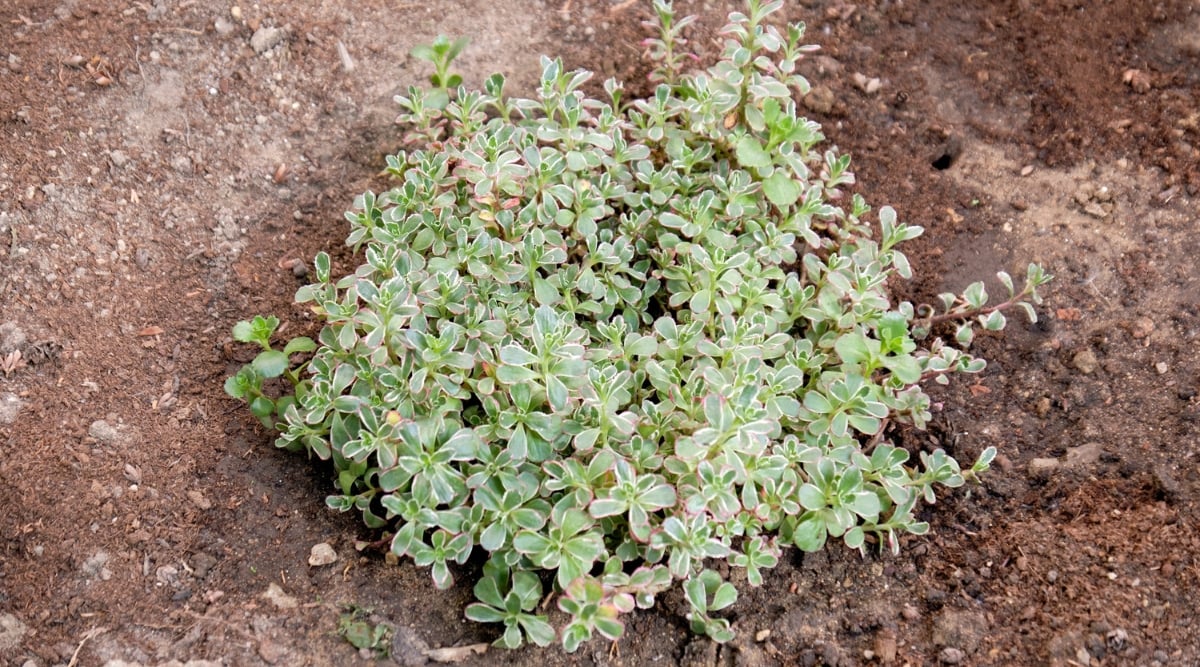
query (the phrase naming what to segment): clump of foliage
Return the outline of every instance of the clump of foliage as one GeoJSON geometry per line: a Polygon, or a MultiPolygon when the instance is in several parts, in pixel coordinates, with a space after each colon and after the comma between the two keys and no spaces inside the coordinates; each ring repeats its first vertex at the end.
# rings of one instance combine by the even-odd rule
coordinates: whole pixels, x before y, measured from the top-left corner
{"type": "Polygon", "coordinates": [[[1032,265],[1020,290],[1002,273],[1008,300],[990,307],[982,282],[945,297],[941,311],[888,298],[887,280],[913,273],[899,245],[923,232],[842,189],[854,182],[848,156],[824,149],[819,124],[798,116],[794,96],[809,89],[795,65],[804,52],[802,24],[781,30],[764,22],[783,2],[750,0],[747,13],[731,15],[721,60],[701,72],[684,73],[677,22],[667,1],[655,2],[662,30],[650,46],[659,61],[653,98],[625,101],[618,83],[607,81],[603,100],[581,92],[589,76],[547,58],[536,99],[510,98],[495,74],[482,91],[410,89],[399,101],[413,147],[387,159],[395,188],[356,199],[348,241],[366,260],[353,274],[335,278],[326,253],[315,258],[315,282],[296,294],[324,323],[317,341],[294,338],[281,351],[273,348],[274,317],[238,324],[234,338],[260,344],[264,351],[226,385],[279,435],[277,445],[331,460],[339,476],[329,507],[360,512],[369,526],[390,530],[390,551],[429,568],[438,588],[452,585],[454,567],[478,552],[488,556],[468,618],[503,625],[502,647],[561,642],[569,652],[596,634],[615,639],[623,633],[621,614],[651,606],[660,592],[682,581],[692,629],[724,642],[733,635],[728,620],[715,614],[735,602],[738,591],[707,565],[723,559],[757,587],[788,545],[815,552],[833,538],[854,549],[899,548],[899,535],[929,530],[916,516],[919,501],[934,502],[937,487],[957,487],[989,468],[991,448],[966,470],[944,451],[920,452],[917,462],[887,439],[889,423],[923,427],[931,415],[922,383],[982,370],[985,363],[965,351],[974,329],[1003,329],[1005,308],[1039,302],[1036,289],[1050,278],[1032,265]],[[953,345],[926,336],[943,321],[960,322],[953,345]],[[567,617],[557,630],[542,612],[549,594],[567,617]],[[271,399],[262,383],[285,377],[291,392],[271,399]]]}
{"type": "Polygon", "coordinates": [[[370,611],[355,606],[351,606],[339,615],[337,631],[342,638],[360,651],[366,651],[372,656],[381,658],[387,657],[391,649],[392,630],[388,625],[381,623],[372,623],[369,619],[370,611]]]}

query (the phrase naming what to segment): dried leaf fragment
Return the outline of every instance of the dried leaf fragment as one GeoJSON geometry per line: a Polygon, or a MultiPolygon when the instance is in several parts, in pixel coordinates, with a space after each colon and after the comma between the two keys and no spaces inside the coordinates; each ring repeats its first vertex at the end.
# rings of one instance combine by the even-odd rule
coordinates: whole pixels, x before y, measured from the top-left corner
{"type": "Polygon", "coordinates": [[[474,655],[483,655],[488,649],[489,645],[485,643],[479,643],[458,647],[450,647],[435,649],[430,649],[423,651],[423,654],[432,661],[442,663],[456,663],[461,662],[474,655]]]}

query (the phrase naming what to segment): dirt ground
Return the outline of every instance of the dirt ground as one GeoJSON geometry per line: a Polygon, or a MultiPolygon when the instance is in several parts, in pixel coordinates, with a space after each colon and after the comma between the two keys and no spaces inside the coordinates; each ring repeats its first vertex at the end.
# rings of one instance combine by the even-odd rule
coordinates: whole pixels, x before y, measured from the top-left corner
{"type": "MultiPolygon", "coordinates": [[[[341,248],[344,209],[367,187],[381,188],[382,157],[399,144],[392,96],[426,73],[407,50],[442,33],[473,38],[458,65],[473,85],[497,70],[528,93],[540,52],[644,88],[647,2],[598,0],[323,0],[234,4],[191,0],[0,0],[0,613],[0,663],[16,665],[287,665],[424,664],[433,649],[489,642],[496,630],[463,620],[470,585],[439,593],[425,571],[354,550],[356,541],[377,539],[357,518],[325,510],[329,471],[276,449],[248,411],[222,394],[221,383],[246,357],[227,332],[236,320],[271,312],[300,329],[309,317],[290,300],[315,252],[341,248]],[[390,659],[361,654],[337,634],[348,613],[393,628],[390,659]],[[311,568],[309,548],[324,541],[337,551],[336,564],[311,568]]],[[[803,66],[815,89],[803,104],[834,144],[853,154],[861,194],[928,230],[909,253],[920,277],[895,289],[918,301],[1034,259],[1056,275],[1038,325],[1019,323],[976,344],[991,363],[983,374],[935,391],[936,419],[931,431],[896,434],[908,446],[945,447],[963,460],[994,444],[1003,454],[982,485],[948,495],[927,513],[933,534],[905,540],[903,554],[867,557],[835,546],[815,555],[789,554],[760,590],[747,589],[729,615],[740,638],[722,648],[688,633],[678,592],[630,619],[621,642],[592,641],[573,656],[556,649],[474,654],[466,664],[611,665],[1200,665],[1199,601],[1200,309],[1200,3],[1193,0],[982,0],[975,2],[788,0],[788,18],[805,20],[821,52],[803,66]]],[[[734,3],[708,0],[678,4],[703,18],[689,34],[702,60],[718,53],[714,30],[734,3]]],[[[334,252],[340,271],[357,265],[345,249],[334,252]]]]}

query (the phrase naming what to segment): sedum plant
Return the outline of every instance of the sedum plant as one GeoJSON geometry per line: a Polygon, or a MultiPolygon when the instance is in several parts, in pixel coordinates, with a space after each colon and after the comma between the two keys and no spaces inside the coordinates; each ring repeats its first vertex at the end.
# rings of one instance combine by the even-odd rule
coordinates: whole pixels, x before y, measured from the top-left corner
{"type": "Polygon", "coordinates": [[[738,590],[710,567],[723,559],[757,587],[788,545],[814,552],[835,539],[854,549],[899,549],[900,536],[929,530],[916,514],[940,487],[957,487],[986,470],[996,451],[990,447],[967,469],[942,450],[912,454],[888,440],[889,423],[923,427],[931,416],[923,383],[981,370],[985,363],[966,352],[973,331],[1003,329],[1005,309],[1040,302],[1036,290],[1050,278],[1032,265],[1021,290],[1004,274],[1008,300],[991,307],[982,282],[945,298],[941,310],[891,300],[886,282],[913,273],[900,245],[923,231],[845,191],[854,181],[847,156],[821,146],[819,124],[798,116],[794,97],[809,88],[796,71],[804,25],[779,30],[765,21],[783,2],[750,0],[747,12],[731,14],[721,60],[701,72],[683,74],[678,23],[668,2],[655,2],[662,28],[650,51],[660,59],[652,98],[625,101],[619,84],[609,80],[599,100],[582,91],[589,76],[547,58],[535,99],[509,98],[497,74],[479,92],[457,87],[450,99],[415,87],[398,99],[411,147],[387,159],[395,187],[356,199],[348,242],[365,260],[352,275],[334,276],[326,253],[315,258],[315,281],[296,294],[324,322],[316,341],[297,337],[277,351],[270,341],[279,320],[261,317],[234,328],[235,339],[260,344],[262,353],[227,382],[227,390],[279,433],[277,445],[333,461],[338,480],[329,507],[360,512],[369,526],[389,531],[391,553],[429,567],[438,588],[453,585],[455,566],[477,553],[487,557],[467,618],[504,625],[499,646],[560,642],[570,652],[596,634],[615,640],[623,632],[622,615],[649,606],[667,588],[681,584],[692,629],[722,642],[732,637],[730,622],[716,613],[734,604],[738,590]],[[556,630],[543,612],[552,598],[566,622],[556,630]],[[276,376],[287,380],[283,397],[263,386],[276,376]],[[959,326],[950,343],[929,335],[951,330],[959,326]]]}

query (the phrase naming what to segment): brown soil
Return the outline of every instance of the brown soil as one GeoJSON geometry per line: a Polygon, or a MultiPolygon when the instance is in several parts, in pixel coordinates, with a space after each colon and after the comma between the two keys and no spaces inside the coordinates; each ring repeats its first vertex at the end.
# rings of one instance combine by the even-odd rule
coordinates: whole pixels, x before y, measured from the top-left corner
{"type": "MultiPolygon", "coordinates": [[[[540,51],[640,86],[646,3],[590,0],[247,2],[235,18],[228,3],[0,0],[0,192],[0,661],[19,666],[212,659],[231,665],[368,664],[336,632],[347,605],[396,629],[391,661],[422,665],[422,649],[490,641],[495,631],[463,620],[470,585],[438,593],[425,571],[354,551],[355,540],[375,538],[352,517],[326,511],[327,470],[272,448],[269,436],[220,387],[245,354],[230,344],[230,325],[254,313],[277,313],[298,329],[308,317],[290,301],[299,280],[291,263],[342,243],[341,211],[370,186],[398,136],[391,97],[425,72],[407,50],[441,32],[474,38],[459,65],[475,85],[490,71],[505,71],[519,90],[530,91],[540,51]],[[337,565],[309,567],[309,548],[322,541],[336,547],[337,565]],[[279,27],[279,42],[260,55],[250,40],[260,27],[279,27]]],[[[905,540],[903,555],[867,557],[836,547],[812,556],[789,555],[761,589],[745,591],[730,615],[740,639],[721,648],[687,633],[678,593],[632,618],[620,643],[593,642],[576,653],[490,650],[477,664],[1200,665],[1197,462],[1200,451],[1200,290],[1195,273],[1200,240],[1200,4],[1192,0],[1025,0],[962,2],[808,0],[788,7],[823,50],[804,69],[819,93],[806,103],[833,143],[853,154],[862,194],[928,229],[911,251],[920,279],[896,289],[919,300],[1036,259],[1057,275],[1038,325],[1017,324],[977,345],[992,363],[984,374],[936,391],[937,419],[929,433],[900,433],[910,446],[943,446],[964,460],[993,444],[1003,455],[983,485],[948,495],[928,512],[932,536],[905,540]],[[871,95],[855,84],[855,73],[881,80],[871,95]]],[[[716,54],[713,30],[731,7],[723,0],[680,4],[703,18],[690,35],[702,59],[716,54]]],[[[339,269],[353,269],[355,259],[341,251],[339,269]]]]}

